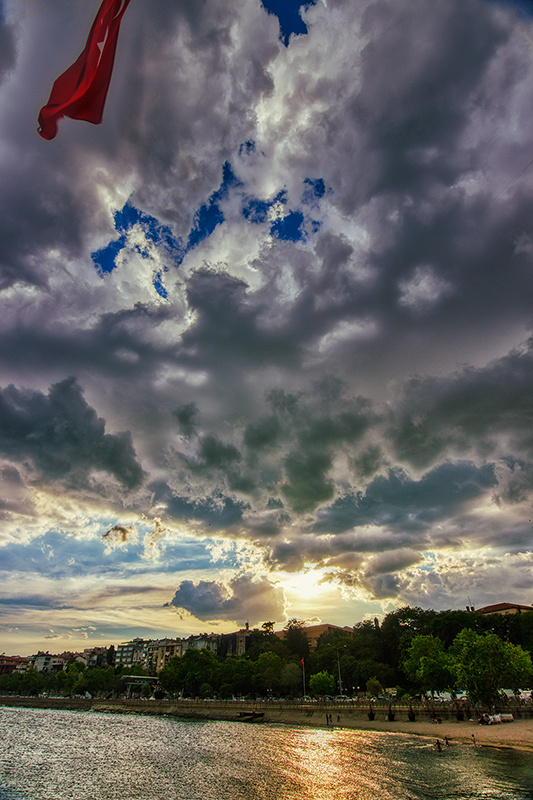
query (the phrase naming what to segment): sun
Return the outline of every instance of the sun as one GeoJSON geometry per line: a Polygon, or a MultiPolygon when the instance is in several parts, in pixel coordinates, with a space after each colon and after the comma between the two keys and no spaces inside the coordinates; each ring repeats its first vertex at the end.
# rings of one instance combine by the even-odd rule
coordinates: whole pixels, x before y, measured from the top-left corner
{"type": "Polygon", "coordinates": [[[305,568],[299,573],[286,574],[282,583],[287,601],[291,604],[299,605],[304,601],[316,601],[326,595],[331,593],[334,588],[329,581],[324,581],[324,571],[315,569],[311,568],[305,568]]]}

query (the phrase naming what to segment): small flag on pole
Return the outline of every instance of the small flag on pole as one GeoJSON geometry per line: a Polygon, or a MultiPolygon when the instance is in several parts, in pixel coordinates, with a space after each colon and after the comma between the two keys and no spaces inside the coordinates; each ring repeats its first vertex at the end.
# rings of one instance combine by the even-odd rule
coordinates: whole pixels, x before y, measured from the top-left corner
{"type": "Polygon", "coordinates": [[[57,121],[63,117],[87,121],[96,124],[101,122],[106,98],[111,78],[121,20],[130,0],[103,0],[89,34],[84,50],[73,64],[57,78],[53,86],[48,103],[40,110],[38,134],[49,141],[57,135],[57,121]]]}

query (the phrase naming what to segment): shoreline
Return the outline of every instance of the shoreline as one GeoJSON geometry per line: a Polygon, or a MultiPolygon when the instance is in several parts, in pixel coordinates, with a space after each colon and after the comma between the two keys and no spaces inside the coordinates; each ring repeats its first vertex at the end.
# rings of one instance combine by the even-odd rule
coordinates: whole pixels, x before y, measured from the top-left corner
{"type": "Polygon", "coordinates": [[[240,704],[193,701],[152,701],[140,700],[61,698],[33,698],[0,696],[0,706],[85,711],[104,713],[138,714],[153,716],[167,716],[186,719],[231,721],[246,724],[280,724],[284,726],[326,728],[326,714],[332,714],[331,730],[373,731],[377,732],[419,736],[433,743],[439,739],[444,747],[444,737],[448,737],[452,745],[504,748],[533,752],[533,717],[516,719],[512,722],[483,726],[468,720],[445,719],[439,724],[431,722],[429,709],[417,709],[415,722],[407,720],[407,708],[394,708],[397,720],[391,721],[387,719],[387,707],[376,708],[376,720],[368,720],[366,707],[332,705],[304,706],[273,706],[269,704],[240,704]]]}
{"type": "MultiPolygon", "coordinates": [[[[444,748],[444,737],[448,737],[451,744],[482,747],[507,748],[533,753],[533,719],[516,719],[512,722],[490,725],[480,725],[472,721],[445,720],[439,724],[427,719],[418,719],[412,722],[405,719],[393,721],[383,718],[370,721],[364,713],[349,714],[340,710],[340,724],[335,723],[339,709],[334,709],[332,729],[342,730],[369,731],[416,736],[427,739],[429,743],[435,743],[438,738],[444,748]]],[[[265,715],[265,722],[296,726],[325,728],[325,711],[316,712],[310,717],[304,712],[280,712],[272,711],[265,715]]]]}

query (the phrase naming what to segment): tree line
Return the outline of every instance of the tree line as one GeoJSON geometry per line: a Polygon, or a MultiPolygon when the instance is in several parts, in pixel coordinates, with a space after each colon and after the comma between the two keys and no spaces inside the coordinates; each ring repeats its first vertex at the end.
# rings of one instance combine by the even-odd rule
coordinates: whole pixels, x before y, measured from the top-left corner
{"type": "MultiPolygon", "coordinates": [[[[321,636],[315,650],[311,652],[303,624],[294,618],[285,626],[283,638],[274,633],[274,623],[266,622],[261,629],[250,632],[246,654],[221,658],[209,650],[188,649],[183,656],[171,658],[158,675],[158,690],[174,696],[227,698],[236,697],[298,697],[306,693],[318,695],[378,695],[393,687],[405,700],[420,693],[459,689],[466,690],[472,702],[490,706],[501,688],[529,688],[533,682],[533,612],[509,615],[484,615],[473,612],[424,610],[416,607],[405,607],[389,614],[380,622],[376,619],[359,623],[349,632],[340,629],[321,636]]],[[[22,694],[119,694],[124,691],[123,668],[110,666],[88,668],[75,662],[62,672],[47,674],[30,670],[25,673],[0,676],[0,691],[22,694]]],[[[127,668],[128,674],[144,674],[140,668],[127,668]]],[[[148,686],[143,690],[149,694],[155,686],[148,686]]]]}

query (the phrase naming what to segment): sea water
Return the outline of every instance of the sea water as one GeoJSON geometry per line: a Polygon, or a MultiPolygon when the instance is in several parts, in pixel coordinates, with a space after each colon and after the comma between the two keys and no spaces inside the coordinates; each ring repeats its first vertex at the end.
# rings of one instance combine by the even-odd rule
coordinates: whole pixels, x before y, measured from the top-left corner
{"type": "Polygon", "coordinates": [[[203,800],[415,800],[524,800],[533,798],[533,756],[517,751],[457,744],[438,752],[427,739],[406,735],[337,729],[321,729],[211,721],[185,721],[178,718],[19,708],[0,708],[0,800],[203,800]]]}

